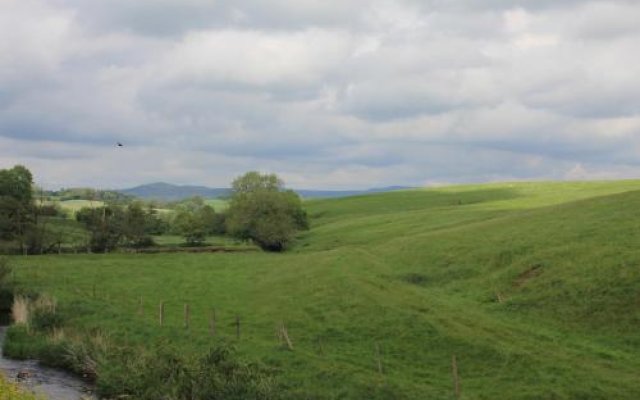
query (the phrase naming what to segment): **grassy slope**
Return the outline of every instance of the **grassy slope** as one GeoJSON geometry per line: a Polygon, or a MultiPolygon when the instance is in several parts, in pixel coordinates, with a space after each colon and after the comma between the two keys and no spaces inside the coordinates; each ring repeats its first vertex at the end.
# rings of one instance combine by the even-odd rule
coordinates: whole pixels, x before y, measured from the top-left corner
{"type": "Polygon", "coordinates": [[[308,203],[314,227],[289,254],[82,255],[18,259],[18,279],[32,287],[53,293],[72,317],[69,325],[83,331],[96,328],[107,331],[114,340],[140,346],[155,337],[169,337],[186,351],[201,351],[210,343],[206,321],[210,306],[217,309],[220,334],[233,341],[235,314],[242,317],[242,339],[237,343],[241,352],[278,368],[292,393],[307,398],[451,398],[450,356],[457,354],[465,399],[580,399],[640,398],[640,335],[637,329],[640,319],[640,256],[637,211],[640,207],[640,181],[617,182],[496,184],[398,192],[308,203]],[[274,338],[276,323],[285,320],[296,351],[283,351],[274,338]],[[166,301],[168,325],[160,330],[154,320],[158,302],[166,301]],[[186,301],[192,306],[192,330],[181,329],[181,310],[186,301]],[[385,375],[377,374],[375,347],[380,345],[385,375]],[[143,317],[137,315],[140,296],[146,309],[143,317]],[[97,299],[91,298],[95,283],[97,299]]]}

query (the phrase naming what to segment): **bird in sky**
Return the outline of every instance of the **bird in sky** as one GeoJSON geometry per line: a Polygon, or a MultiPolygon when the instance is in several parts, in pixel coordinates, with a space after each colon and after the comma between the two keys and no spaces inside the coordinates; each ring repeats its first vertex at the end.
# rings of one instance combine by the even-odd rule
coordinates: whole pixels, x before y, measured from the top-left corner
{"type": "Polygon", "coordinates": [[[117,142],[117,147],[124,147],[124,146],[121,142],[117,142]]]}

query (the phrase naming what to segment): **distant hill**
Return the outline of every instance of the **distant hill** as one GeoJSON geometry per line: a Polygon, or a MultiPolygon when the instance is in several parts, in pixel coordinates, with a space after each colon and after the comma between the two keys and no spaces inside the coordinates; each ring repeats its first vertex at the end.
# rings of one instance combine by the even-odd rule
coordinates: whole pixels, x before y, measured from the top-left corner
{"type": "Polygon", "coordinates": [[[157,183],[147,184],[127,189],[119,190],[120,193],[146,199],[150,199],[168,201],[174,201],[197,196],[208,198],[222,197],[228,194],[231,189],[225,188],[211,188],[202,186],[184,185],[175,185],[167,183],[159,182],[157,183]]]}
{"type": "MultiPolygon", "coordinates": [[[[127,189],[119,190],[119,192],[127,195],[145,199],[152,199],[166,201],[174,201],[196,196],[211,198],[222,197],[230,193],[230,188],[211,188],[203,186],[179,185],[160,182],[157,183],[147,184],[127,189]]],[[[296,190],[297,193],[304,198],[335,198],[374,193],[406,189],[411,187],[395,186],[390,187],[380,188],[365,190],[343,190],[339,191],[331,190],[296,190]]]]}

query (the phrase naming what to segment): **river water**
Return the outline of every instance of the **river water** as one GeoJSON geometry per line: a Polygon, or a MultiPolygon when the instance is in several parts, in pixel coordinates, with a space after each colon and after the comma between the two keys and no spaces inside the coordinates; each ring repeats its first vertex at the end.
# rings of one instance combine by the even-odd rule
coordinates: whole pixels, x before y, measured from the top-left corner
{"type": "Polygon", "coordinates": [[[13,360],[2,357],[2,346],[4,339],[6,330],[6,326],[0,326],[0,373],[4,374],[10,381],[18,381],[17,376],[23,376],[26,378],[18,380],[23,387],[36,393],[49,400],[74,400],[97,399],[90,394],[90,387],[85,383],[74,376],[62,371],[41,366],[36,360],[13,360]]]}

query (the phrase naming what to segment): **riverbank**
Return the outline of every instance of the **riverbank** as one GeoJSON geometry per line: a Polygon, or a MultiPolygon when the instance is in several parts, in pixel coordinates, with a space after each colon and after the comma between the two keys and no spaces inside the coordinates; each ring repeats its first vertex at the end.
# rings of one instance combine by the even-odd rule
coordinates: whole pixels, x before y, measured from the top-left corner
{"type": "Polygon", "coordinates": [[[0,400],[34,400],[38,399],[32,394],[28,393],[23,390],[16,384],[7,381],[4,376],[0,373],[0,400]]]}
{"type": "MultiPolygon", "coordinates": [[[[5,387],[12,390],[14,386],[10,381],[18,381],[19,385],[27,394],[21,395],[18,391],[14,391],[15,396],[5,398],[8,400],[29,400],[37,398],[47,400],[82,400],[95,399],[90,393],[90,388],[82,381],[70,374],[54,369],[41,366],[36,360],[14,360],[5,358],[2,351],[7,327],[0,325],[0,379],[5,378],[5,387]],[[28,393],[34,393],[37,397],[30,396],[28,393]]],[[[4,392],[0,392],[0,400],[5,400],[4,392]]]]}

